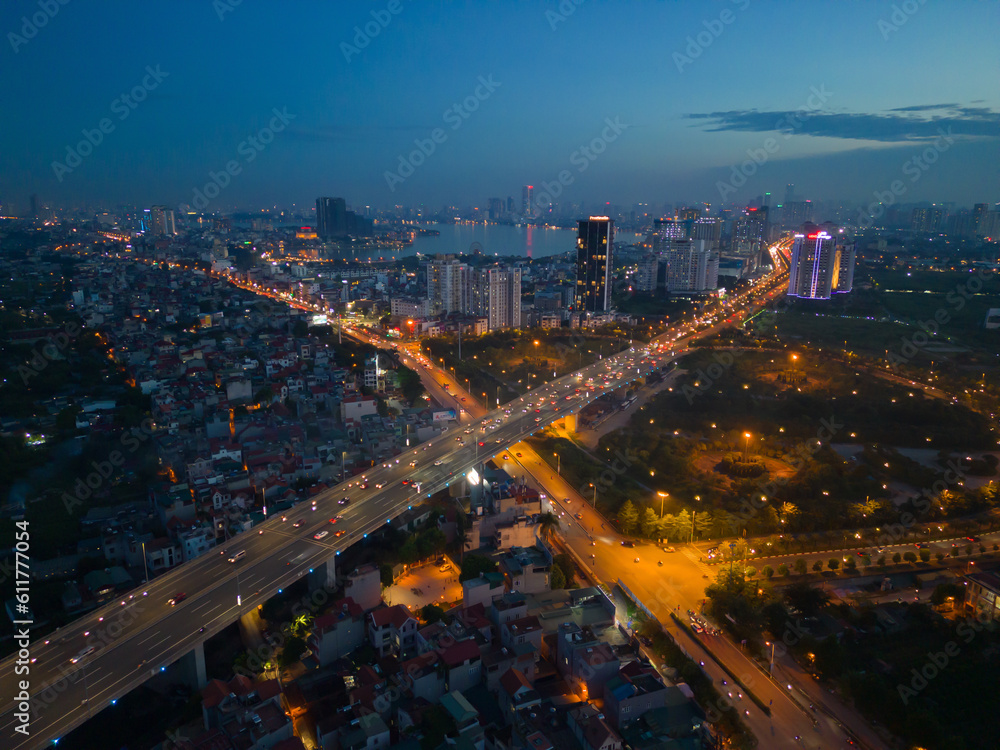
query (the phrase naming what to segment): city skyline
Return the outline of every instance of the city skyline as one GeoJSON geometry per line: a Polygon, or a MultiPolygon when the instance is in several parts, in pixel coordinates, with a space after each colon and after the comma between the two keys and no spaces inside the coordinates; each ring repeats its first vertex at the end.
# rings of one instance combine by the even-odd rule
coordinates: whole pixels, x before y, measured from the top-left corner
{"type": "Polygon", "coordinates": [[[486,205],[491,196],[518,199],[518,189],[532,184],[534,204],[547,197],[557,203],[707,202],[740,204],[794,182],[801,197],[871,202],[899,182],[895,202],[995,202],[995,150],[1000,135],[1000,98],[973,73],[995,65],[988,35],[997,20],[997,6],[972,3],[915,6],[910,13],[889,5],[829,7],[815,3],[785,4],[738,1],[714,7],[675,5],[652,7],[601,3],[500,7],[475,5],[414,13],[406,3],[304,5],[294,15],[232,2],[180,10],[155,2],[136,8],[108,3],[88,10],[63,4],[41,25],[21,8],[3,14],[9,58],[5,97],[32,105],[4,108],[1,168],[4,205],[23,206],[34,193],[49,205],[71,207],[91,202],[181,205],[207,211],[276,205],[310,211],[317,195],[351,195],[352,205],[486,205]],[[135,35],[168,9],[197,55],[188,54],[168,35],[135,35]],[[820,27],[826,39],[853,39],[836,58],[811,56],[816,38],[799,30],[820,27]],[[599,34],[629,42],[622,53],[596,58],[581,41],[599,34]],[[246,55],[248,40],[298,38],[293,51],[246,55]],[[116,55],[94,54],[106,44],[115,44],[116,55]]]}

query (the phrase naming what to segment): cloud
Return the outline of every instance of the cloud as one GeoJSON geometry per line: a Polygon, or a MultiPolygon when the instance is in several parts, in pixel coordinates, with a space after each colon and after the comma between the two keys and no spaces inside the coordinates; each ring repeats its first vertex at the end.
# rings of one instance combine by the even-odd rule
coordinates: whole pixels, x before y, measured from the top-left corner
{"type": "Polygon", "coordinates": [[[794,129],[795,133],[809,136],[897,143],[917,142],[936,139],[943,129],[953,135],[992,138],[1000,138],[1000,114],[984,107],[963,107],[953,103],[948,104],[920,105],[891,109],[884,113],[834,113],[830,112],[737,110],[690,114],[684,118],[699,121],[707,132],[733,131],[748,132],[765,132],[790,129],[789,122],[799,123],[794,129]]]}

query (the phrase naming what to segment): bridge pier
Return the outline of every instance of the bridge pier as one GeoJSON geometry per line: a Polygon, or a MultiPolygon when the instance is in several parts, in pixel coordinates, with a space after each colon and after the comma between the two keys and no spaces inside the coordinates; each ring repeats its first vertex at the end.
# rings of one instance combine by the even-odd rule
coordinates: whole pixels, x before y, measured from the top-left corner
{"type": "Polygon", "coordinates": [[[310,592],[322,589],[329,591],[333,591],[336,587],[336,556],[332,555],[323,563],[314,566],[311,573],[307,574],[308,588],[310,592]]]}
{"type": "Polygon", "coordinates": [[[571,413],[562,418],[563,425],[565,430],[570,433],[576,433],[578,430],[578,417],[577,413],[571,413]]]}
{"type": "Polygon", "coordinates": [[[208,681],[205,662],[204,641],[199,641],[194,648],[179,659],[177,663],[177,667],[181,680],[194,690],[200,690],[206,686],[208,681]]]}

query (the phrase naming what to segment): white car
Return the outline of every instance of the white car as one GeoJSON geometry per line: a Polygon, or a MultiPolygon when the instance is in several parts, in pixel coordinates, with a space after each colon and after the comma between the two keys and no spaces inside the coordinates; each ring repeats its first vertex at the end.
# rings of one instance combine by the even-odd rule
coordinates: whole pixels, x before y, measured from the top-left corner
{"type": "Polygon", "coordinates": [[[321,540],[327,536],[329,532],[325,530],[313,534],[313,538],[317,540],[321,540]]]}
{"type": "Polygon", "coordinates": [[[75,656],[70,659],[71,663],[75,664],[82,660],[82,659],[96,651],[96,646],[89,646],[82,650],[75,656]]]}
{"type": "Polygon", "coordinates": [[[435,461],[434,461],[433,465],[436,466],[441,466],[443,462],[439,460],[435,461]]]}

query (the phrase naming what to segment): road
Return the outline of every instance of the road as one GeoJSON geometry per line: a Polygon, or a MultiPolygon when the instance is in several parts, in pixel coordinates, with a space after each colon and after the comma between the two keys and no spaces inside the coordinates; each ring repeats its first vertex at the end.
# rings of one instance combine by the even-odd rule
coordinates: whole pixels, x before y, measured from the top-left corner
{"type": "MultiPolygon", "coordinates": [[[[28,693],[36,704],[28,738],[15,731],[15,708],[9,703],[0,717],[0,736],[10,750],[45,746],[182,656],[204,640],[367,533],[371,533],[414,502],[458,480],[464,472],[553,421],[577,411],[607,391],[626,385],[662,365],[669,349],[662,343],[649,349],[638,346],[538,388],[500,409],[455,427],[445,434],[363,474],[367,487],[359,488],[359,477],[316,495],[315,511],[311,502],[300,503],[285,513],[285,520],[273,516],[258,528],[230,541],[225,554],[210,552],[155,579],[143,587],[70,623],[44,642],[32,643],[28,693]],[[69,660],[91,644],[95,650],[74,664],[69,660]],[[167,601],[182,591],[187,597],[174,607],[167,601]],[[229,557],[240,550],[247,554],[232,564],[229,557]],[[347,506],[337,503],[344,495],[352,498],[347,506]],[[323,530],[329,533],[320,540],[312,537],[323,530]],[[333,525],[328,519],[343,516],[333,525]]],[[[14,655],[0,664],[0,695],[17,696],[14,655]]]]}
{"type": "Polygon", "coordinates": [[[114,706],[117,699],[167,667],[196,646],[354,542],[372,532],[419,499],[459,480],[465,471],[518,443],[522,438],[568,414],[576,412],[602,394],[626,386],[673,359],[692,337],[707,335],[723,325],[721,317],[742,304],[751,310],[773,295],[782,274],[757,283],[740,298],[733,299],[715,315],[694,320],[644,346],[638,345],[535,389],[499,409],[474,419],[482,407],[469,401],[467,421],[442,436],[362,475],[324,492],[232,541],[221,554],[210,552],[85,615],[31,646],[27,673],[15,673],[17,654],[0,663],[0,695],[15,696],[31,705],[27,724],[18,716],[20,703],[7,703],[0,714],[0,736],[6,749],[17,750],[48,746],[95,713],[114,706]],[[186,598],[174,605],[169,601],[181,592],[186,598]],[[346,506],[337,502],[346,495],[352,499],[346,506]],[[230,563],[237,551],[246,554],[230,563]],[[328,531],[320,540],[313,536],[328,531]]]}

